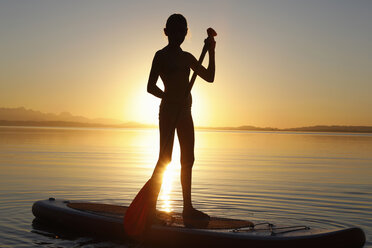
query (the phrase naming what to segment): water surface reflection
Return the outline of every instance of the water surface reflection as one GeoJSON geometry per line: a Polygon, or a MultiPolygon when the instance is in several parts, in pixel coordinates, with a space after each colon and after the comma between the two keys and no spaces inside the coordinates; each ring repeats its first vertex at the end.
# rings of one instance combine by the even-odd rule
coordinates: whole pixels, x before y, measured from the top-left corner
{"type": "MultiPolygon", "coordinates": [[[[196,207],[213,215],[254,220],[267,220],[327,228],[356,225],[362,227],[367,235],[367,247],[371,247],[372,219],[371,213],[372,201],[372,183],[370,179],[372,174],[372,136],[368,135],[256,132],[196,131],[196,160],[193,172],[193,199],[196,207]]],[[[37,228],[32,228],[31,206],[34,201],[51,197],[71,199],[79,199],[116,204],[127,205],[150,176],[157,160],[159,148],[158,130],[113,129],[12,128],[0,127],[0,247],[29,247],[36,244],[48,247],[64,247],[89,246],[89,241],[83,246],[85,238],[69,239],[47,237],[34,232],[37,228]]],[[[177,145],[172,162],[168,167],[158,204],[158,209],[170,211],[182,211],[182,193],[179,176],[179,149],[177,145]]]]}

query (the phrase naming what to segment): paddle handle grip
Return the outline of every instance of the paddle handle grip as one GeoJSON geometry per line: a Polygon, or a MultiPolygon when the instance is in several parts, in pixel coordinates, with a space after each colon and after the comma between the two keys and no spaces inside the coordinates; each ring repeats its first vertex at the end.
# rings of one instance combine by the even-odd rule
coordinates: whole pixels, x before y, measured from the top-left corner
{"type": "MultiPolygon", "coordinates": [[[[208,43],[205,43],[202,50],[201,54],[198,61],[197,67],[201,66],[206,54],[208,50],[208,43]]],[[[188,89],[186,92],[186,97],[190,93],[195,82],[197,75],[196,71],[194,71],[190,81],[188,89]]],[[[214,39],[214,35],[215,37],[217,35],[216,31],[211,28],[208,28],[207,30],[208,38],[210,39],[214,39]]]]}

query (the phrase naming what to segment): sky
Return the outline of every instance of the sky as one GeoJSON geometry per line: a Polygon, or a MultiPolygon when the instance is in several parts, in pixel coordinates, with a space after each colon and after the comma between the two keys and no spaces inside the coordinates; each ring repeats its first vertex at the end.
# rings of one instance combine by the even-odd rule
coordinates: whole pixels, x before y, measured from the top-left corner
{"type": "MultiPolygon", "coordinates": [[[[159,100],[145,91],[154,53],[168,44],[163,31],[166,20],[172,13],[180,13],[187,17],[189,32],[181,48],[199,58],[208,27],[213,27],[218,32],[216,51],[216,76],[213,85],[197,78],[193,91],[193,117],[196,126],[235,126],[248,125],[283,128],[316,125],[372,125],[372,0],[313,0],[201,1],[197,0],[181,1],[172,1],[54,0],[0,0],[0,107],[24,107],[50,113],[68,112],[92,118],[109,118],[153,124],[157,124],[159,100]]],[[[160,78],[157,84],[162,87],[160,78]]]]}

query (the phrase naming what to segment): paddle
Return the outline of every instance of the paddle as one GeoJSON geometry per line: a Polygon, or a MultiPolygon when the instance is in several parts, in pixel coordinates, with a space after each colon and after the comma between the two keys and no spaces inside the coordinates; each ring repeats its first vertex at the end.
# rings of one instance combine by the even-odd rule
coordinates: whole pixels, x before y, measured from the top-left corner
{"type": "MultiPolygon", "coordinates": [[[[124,228],[126,235],[135,238],[141,238],[145,232],[146,228],[150,226],[152,222],[152,218],[155,210],[156,202],[157,198],[155,199],[159,193],[160,187],[162,185],[156,185],[160,182],[152,182],[150,178],[146,183],[139,192],[134,199],[127,210],[125,214],[124,221],[124,228]]],[[[212,28],[208,28],[207,31],[208,37],[204,44],[202,52],[198,61],[198,66],[201,65],[208,49],[209,44],[207,39],[213,40],[217,34],[212,28]]],[[[185,92],[185,96],[187,97],[191,91],[197,76],[197,73],[194,71],[188,87],[185,92]]],[[[177,123],[182,109],[180,108],[175,119],[172,131],[176,128],[177,123]]],[[[166,141],[160,151],[164,151],[170,141],[171,132],[166,140],[166,141]]]]}

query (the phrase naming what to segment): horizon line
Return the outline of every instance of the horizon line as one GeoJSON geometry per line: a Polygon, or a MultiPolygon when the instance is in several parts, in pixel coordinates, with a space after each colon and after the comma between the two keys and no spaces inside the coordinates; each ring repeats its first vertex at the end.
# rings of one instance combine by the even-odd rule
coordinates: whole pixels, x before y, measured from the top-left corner
{"type": "MultiPolygon", "coordinates": [[[[116,128],[121,127],[154,128],[158,127],[158,124],[152,123],[141,122],[130,120],[126,121],[118,119],[99,117],[93,118],[80,115],[74,115],[67,111],[64,111],[58,114],[56,113],[47,113],[22,106],[17,107],[0,107],[0,115],[5,110],[5,116],[0,116],[0,126],[8,126],[12,125],[19,126],[23,125],[28,126],[57,126],[66,127],[70,126],[83,127],[112,127],[116,128]],[[25,113],[22,111],[26,111],[26,115],[33,115],[25,118],[25,113]],[[50,118],[51,114],[55,118],[50,118]],[[11,113],[10,117],[9,119],[9,113],[11,113]]],[[[283,128],[268,126],[262,127],[253,125],[244,124],[237,126],[195,126],[195,129],[233,130],[276,131],[292,131],[301,129],[300,131],[306,130],[307,131],[319,130],[324,131],[339,131],[343,132],[347,131],[360,132],[371,132],[372,128],[372,125],[360,125],[328,124],[307,125],[292,127],[287,127],[283,128]]]]}
{"type": "MultiPolygon", "coordinates": [[[[249,125],[242,125],[240,126],[217,126],[196,126],[195,129],[224,130],[249,131],[276,131],[281,132],[286,131],[329,132],[342,132],[365,133],[372,133],[372,126],[365,126],[343,125],[321,125],[307,126],[287,128],[260,127],[249,125]]],[[[101,128],[157,128],[159,125],[151,124],[146,124],[133,121],[119,124],[110,124],[90,123],[67,121],[22,121],[0,120],[0,126],[29,127],[72,127],[101,128]]]]}

